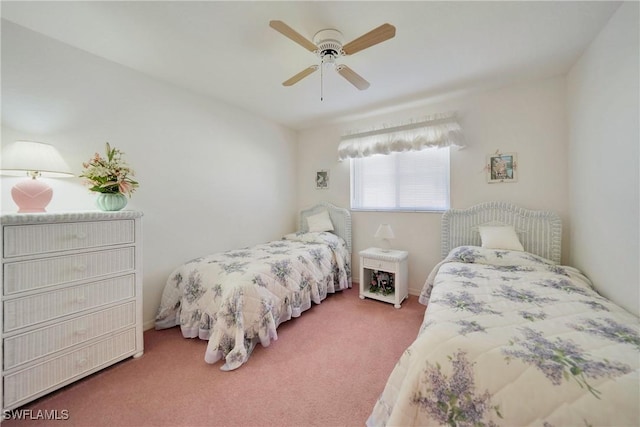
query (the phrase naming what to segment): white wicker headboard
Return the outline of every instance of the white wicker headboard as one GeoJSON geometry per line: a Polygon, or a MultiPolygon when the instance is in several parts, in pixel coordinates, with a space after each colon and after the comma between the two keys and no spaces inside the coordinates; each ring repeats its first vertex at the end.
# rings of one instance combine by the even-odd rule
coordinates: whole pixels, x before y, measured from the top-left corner
{"type": "Polygon", "coordinates": [[[543,257],[560,264],[561,254],[562,224],[559,215],[551,211],[540,211],[524,209],[506,202],[487,202],[465,209],[452,209],[445,212],[442,217],[441,253],[443,258],[455,247],[466,245],[481,246],[481,241],[478,226],[483,225],[513,225],[526,251],[543,257]]]}
{"type": "Polygon", "coordinates": [[[352,230],[351,215],[349,209],[341,208],[326,202],[322,202],[312,207],[301,211],[299,219],[298,230],[303,231],[308,231],[307,217],[319,213],[324,210],[328,211],[329,214],[334,227],[333,233],[343,238],[347,244],[349,252],[352,253],[352,230]]]}

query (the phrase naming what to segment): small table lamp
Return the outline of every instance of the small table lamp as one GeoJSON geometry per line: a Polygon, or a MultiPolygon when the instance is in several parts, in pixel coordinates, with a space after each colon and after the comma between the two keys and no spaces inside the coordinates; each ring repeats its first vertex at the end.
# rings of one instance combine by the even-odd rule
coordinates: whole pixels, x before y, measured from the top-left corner
{"type": "Polygon", "coordinates": [[[17,141],[4,149],[2,155],[2,175],[24,176],[25,174],[31,178],[19,182],[12,188],[11,193],[13,200],[17,204],[19,213],[25,213],[44,212],[53,195],[53,190],[46,182],[36,179],[41,176],[48,177],[73,177],[69,167],[55,147],[47,143],[28,141],[17,141]]]}
{"type": "Polygon", "coordinates": [[[378,228],[374,236],[377,239],[381,239],[387,242],[386,246],[385,251],[389,251],[391,248],[390,240],[396,238],[391,227],[389,224],[381,224],[378,228]]]}

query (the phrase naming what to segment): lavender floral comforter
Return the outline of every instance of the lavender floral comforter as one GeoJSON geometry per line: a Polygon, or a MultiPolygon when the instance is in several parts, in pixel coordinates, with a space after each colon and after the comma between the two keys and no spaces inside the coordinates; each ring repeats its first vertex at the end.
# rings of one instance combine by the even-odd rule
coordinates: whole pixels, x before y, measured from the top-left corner
{"type": "Polygon", "coordinates": [[[214,363],[221,359],[226,360],[221,370],[234,370],[247,361],[255,345],[259,342],[265,347],[277,338],[276,328],[283,322],[300,315],[314,303],[319,304],[330,294],[351,286],[350,254],[343,239],[329,232],[295,233],[286,236],[282,239],[248,248],[224,252],[192,260],[176,269],[169,277],[165,287],[155,321],[155,329],[165,329],[179,325],[184,337],[208,340],[204,361],[214,363]]]}
{"type": "Polygon", "coordinates": [[[637,426],[640,422],[640,320],[595,292],[587,278],[574,268],[561,266],[526,252],[493,250],[468,246],[455,249],[431,272],[419,300],[427,306],[423,323],[417,338],[400,358],[367,422],[368,426],[450,425],[454,426],[637,426]]]}

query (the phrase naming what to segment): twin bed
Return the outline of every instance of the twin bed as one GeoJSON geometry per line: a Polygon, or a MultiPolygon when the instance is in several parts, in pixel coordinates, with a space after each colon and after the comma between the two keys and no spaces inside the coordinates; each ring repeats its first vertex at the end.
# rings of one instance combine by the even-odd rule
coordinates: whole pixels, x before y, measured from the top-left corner
{"type": "Polygon", "coordinates": [[[208,341],[205,357],[207,364],[223,360],[222,370],[234,370],[246,362],[257,343],[267,346],[277,338],[276,328],[283,322],[300,315],[311,307],[312,303],[320,304],[329,294],[351,287],[351,219],[349,211],[324,202],[300,213],[298,232],[286,235],[282,239],[247,248],[232,250],[195,259],[180,266],[170,275],[165,286],[155,322],[156,329],[165,329],[179,325],[185,338],[199,338],[208,341]]]}
{"type": "MultiPolygon", "coordinates": [[[[462,426],[640,426],[640,319],[598,294],[588,279],[576,268],[560,265],[562,229],[560,218],[552,212],[526,210],[507,203],[490,202],[462,210],[448,210],[442,217],[442,260],[429,275],[418,300],[427,307],[418,336],[399,359],[367,421],[368,426],[418,426],[439,425],[462,426]]],[[[194,259],[176,269],[168,279],[156,319],[157,330],[179,325],[185,337],[209,340],[204,358],[209,364],[224,359],[223,370],[234,370],[247,361],[256,343],[266,346],[277,337],[276,328],[283,322],[297,316],[332,293],[351,286],[351,218],[348,210],[322,203],[300,213],[299,231],[274,242],[194,259]]]]}
{"type": "Polygon", "coordinates": [[[401,356],[367,422],[367,426],[424,426],[435,425],[468,426],[636,426],[640,424],[640,323],[638,318],[598,294],[587,278],[574,268],[560,265],[561,222],[558,216],[550,212],[525,210],[506,203],[492,202],[466,209],[446,211],[442,219],[442,261],[431,271],[420,296],[420,303],[427,305],[423,323],[416,339],[401,356]]]}

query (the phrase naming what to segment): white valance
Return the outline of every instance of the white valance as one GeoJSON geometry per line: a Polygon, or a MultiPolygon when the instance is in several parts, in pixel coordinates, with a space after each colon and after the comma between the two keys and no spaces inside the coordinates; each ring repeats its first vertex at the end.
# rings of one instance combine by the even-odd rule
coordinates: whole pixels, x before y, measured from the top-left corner
{"type": "Polygon", "coordinates": [[[462,130],[454,114],[441,114],[404,124],[380,128],[362,132],[351,133],[342,137],[338,150],[339,159],[366,157],[376,154],[388,154],[392,152],[397,152],[421,150],[432,147],[449,147],[453,146],[461,148],[465,146],[462,130]]]}

